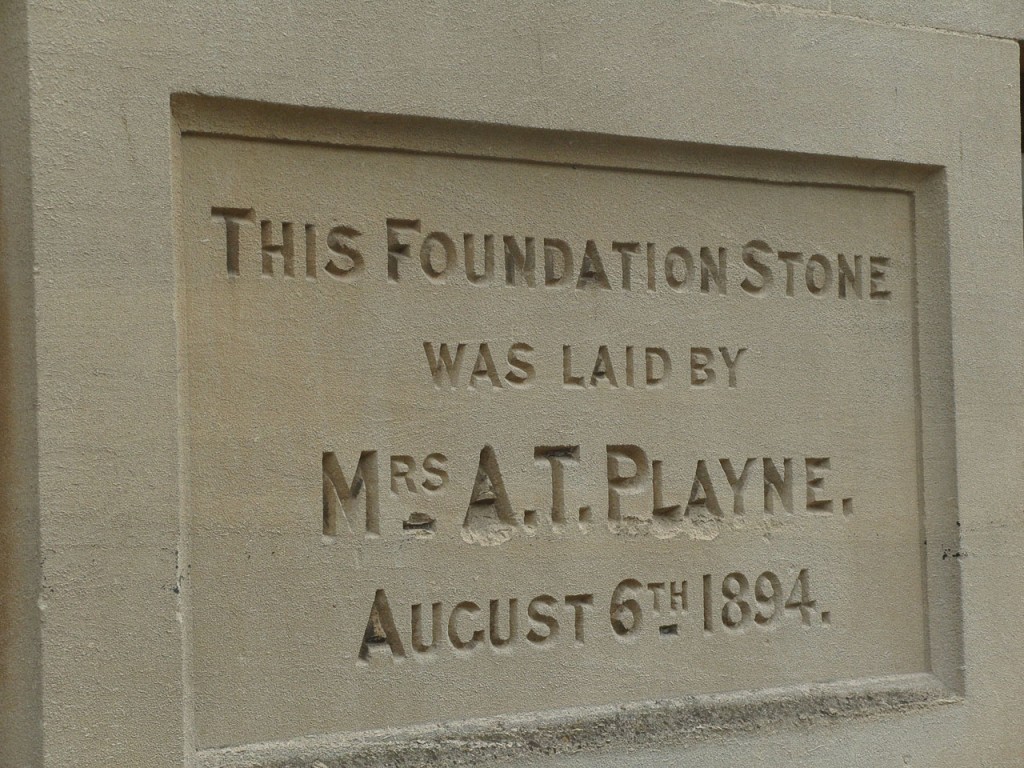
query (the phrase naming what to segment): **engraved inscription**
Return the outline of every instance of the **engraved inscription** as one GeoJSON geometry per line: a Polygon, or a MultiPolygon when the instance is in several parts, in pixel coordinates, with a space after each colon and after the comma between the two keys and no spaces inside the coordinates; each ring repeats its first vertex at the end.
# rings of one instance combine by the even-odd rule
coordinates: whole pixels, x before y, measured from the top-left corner
{"type": "Polygon", "coordinates": [[[449,606],[443,601],[408,605],[409,622],[397,621],[385,589],[376,590],[358,653],[358,660],[365,663],[424,657],[443,652],[459,654],[483,649],[500,650],[543,648],[562,642],[582,652],[590,634],[609,631],[618,641],[630,642],[646,631],[664,638],[678,638],[683,621],[700,621],[707,640],[717,631],[740,632],[769,628],[788,619],[809,627],[813,622],[826,629],[831,623],[830,611],[821,609],[811,595],[809,570],[801,569],[785,591],[778,575],[770,570],[749,578],[741,572],[731,572],[720,578],[708,573],[700,577],[702,592],[699,615],[688,608],[688,580],[645,582],[632,578],[622,579],[606,597],[590,593],[559,596],[544,593],[525,600],[517,598],[461,600],[449,606]],[[609,606],[603,617],[592,610],[597,603],[609,606]]]}
{"type": "MultiPolygon", "coordinates": [[[[441,285],[451,280],[484,287],[510,286],[526,288],[670,291],[725,296],[729,290],[730,274],[737,273],[734,287],[751,296],[804,294],[821,298],[888,300],[892,297],[887,280],[891,257],[882,255],[808,253],[774,248],[762,239],[752,239],[740,246],[660,246],[654,242],[604,242],[593,239],[573,243],[561,238],[463,232],[427,231],[421,219],[386,218],[382,227],[387,249],[386,270],[389,283],[418,278],[441,285]]],[[[258,219],[255,209],[211,206],[210,213],[223,224],[227,274],[239,276],[242,258],[261,267],[253,273],[272,278],[278,261],[284,277],[295,277],[295,222],[258,219]],[[259,229],[258,247],[242,251],[240,231],[247,224],[259,229]]],[[[365,262],[358,243],[363,231],[347,224],[331,226],[322,253],[317,246],[318,223],[302,223],[305,239],[305,278],[316,279],[322,274],[346,283],[354,282],[364,274],[365,262]]]]}
{"type": "MultiPolygon", "coordinates": [[[[665,461],[649,457],[644,449],[635,445],[607,445],[601,461],[607,469],[606,495],[579,506],[581,524],[591,522],[591,510],[605,503],[608,532],[617,533],[626,520],[633,535],[657,532],[662,536],[684,533],[683,521],[699,519],[706,522],[750,515],[770,516],[777,525],[790,515],[830,516],[839,508],[845,516],[853,514],[853,496],[834,499],[824,484],[833,471],[830,457],[774,457],[697,459],[686,486],[666,477],[665,461]],[[689,493],[667,500],[666,487],[689,487],[689,493]]],[[[580,473],[581,453],[580,445],[538,446],[532,450],[537,481],[542,484],[546,474],[550,490],[550,509],[539,514],[536,509],[519,509],[506,490],[496,450],[487,444],[479,452],[475,473],[459,473],[465,477],[474,477],[471,487],[461,489],[462,498],[469,497],[462,525],[466,541],[493,545],[507,541],[517,528],[533,532],[542,523],[556,535],[565,534],[566,508],[586,501],[577,489],[569,496],[566,480],[580,473]],[[490,529],[497,537],[484,535],[490,529]]],[[[334,451],[323,453],[323,535],[334,538],[339,532],[338,515],[345,521],[344,530],[374,537],[382,535],[377,450],[361,451],[349,481],[334,451]]],[[[391,455],[390,495],[437,494],[438,514],[453,502],[441,496],[448,488],[448,460],[444,454],[430,453],[418,468],[416,459],[407,455],[391,455]],[[418,483],[416,471],[426,478],[418,483]]],[[[384,534],[435,532],[436,517],[419,513],[417,518],[384,527],[384,534]]],[[[581,525],[583,534],[595,529],[590,525],[581,525]]]]}
{"type": "Polygon", "coordinates": [[[930,666],[922,546],[917,314],[918,275],[942,273],[937,254],[915,252],[913,197],[903,189],[875,186],[874,166],[823,182],[820,168],[767,156],[760,172],[706,168],[702,153],[665,145],[631,155],[630,144],[528,142],[508,157],[497,139],[463,153],[459,129],[432,135],[444,151],[392,125],[388,147],[372,145],[362,133],[324,142],[256,140],[198,133],[182,136],[182,322],[186,458],[190,662],[199,748],[573,707],[926,672],[930,666]]]}

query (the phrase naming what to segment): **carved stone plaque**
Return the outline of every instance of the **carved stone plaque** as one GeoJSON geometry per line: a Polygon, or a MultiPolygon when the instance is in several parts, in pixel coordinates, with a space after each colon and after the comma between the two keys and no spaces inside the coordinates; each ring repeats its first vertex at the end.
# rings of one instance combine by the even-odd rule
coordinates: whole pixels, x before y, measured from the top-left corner
{"type": "Polygon", "coordinates": [[[308,132],[284,137],[272,129],[184,130],[180,144],[180,324],[184,389],[191,688],[200,748],[627,702],[928,673],[917,273],[941,273],[938,252],[915,254],[915,196],[872,169],[814,171],[774,156],[381,118],[317,117],[308,132]]]}

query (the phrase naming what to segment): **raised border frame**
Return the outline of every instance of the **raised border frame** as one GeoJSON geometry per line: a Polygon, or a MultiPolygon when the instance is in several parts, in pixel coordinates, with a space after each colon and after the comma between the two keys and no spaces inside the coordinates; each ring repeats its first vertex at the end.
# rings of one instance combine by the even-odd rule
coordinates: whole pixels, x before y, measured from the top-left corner
{"type": "MultiPolygon", "coordinates": [[[[285,741],[198,751],[197,768],[334,768],[338,766],[424,766],[447,762],[475,764],[543,755],[593,752],[610,745],[690,743],[720,735],[842,718],[889,714],[959,702],[963,694],[959,556],[960,551],[955,486],[955,450],[946,181],[942,167],[550,130],[489,125],[453,120],[297,107],[179,94],[171,98],[176,209],[181,211],[182,177],[180,163],[182,136],[205,136],[334,147],[395,150],[436,155],[497,158],[525,162],[572,164],[637,172],[666,172],[772,183],[898,191],[912,197],[914,253],[914,332],[919,444],[917,467],[922,534],[921,561],[926,585],[930,673],[786,687],[476,719],[390,730],[315,736],[285,741]],[[942,270],[920,273],[917,256],[922,251],[941,254],[942,270]],[[948,553],[948,568],[928,567],[928,550],[948,553]]],[[[189,695],[191,614],[188,609],[188,509],[181,509],[179,547],[185,619],[184,651],[186,728],[191,729],[192,708],[189,695]]],[[[184,384],[186,340],[179,324],[179,390],[184,384]]],[[[187,435],[178,435],[182,461],[187,461],[187,435]]],[[[183,245],[179,225],[177,243],[179,262],[183,245]]]]}

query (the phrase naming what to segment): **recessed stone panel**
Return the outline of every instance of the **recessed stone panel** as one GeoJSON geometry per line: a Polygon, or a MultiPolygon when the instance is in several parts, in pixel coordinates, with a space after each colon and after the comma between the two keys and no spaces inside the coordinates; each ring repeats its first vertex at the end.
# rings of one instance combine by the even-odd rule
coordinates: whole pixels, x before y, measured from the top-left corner
{"type": "Polygon", "coordinates": [[[594,705],[907,675],[930,671],[926,595],[917,274],[945,275],[941,251],[915,254],[915,195],[896,171],[661,143],[337,115],[317,131],[276,137],[270,132],[185,129],[180,146],[180,288],[190,621],[189,658],[198,742],[202,748],[594,705]]]}

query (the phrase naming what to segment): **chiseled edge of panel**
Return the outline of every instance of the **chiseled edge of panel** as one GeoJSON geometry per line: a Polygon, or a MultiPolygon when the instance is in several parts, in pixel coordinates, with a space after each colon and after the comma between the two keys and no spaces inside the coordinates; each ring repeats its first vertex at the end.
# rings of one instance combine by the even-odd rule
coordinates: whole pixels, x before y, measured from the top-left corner
{"type": "MultiPolygon", "coordinates": [[[[914,249],[915,336],[919,423],[918,465],[922,519],[922,565],[927,586],[928,642],[931,672],[554,710],[353,733],[330,734],[194,751],[195,768],[365,768],[395,765],[411,768],[449,764],[474,765],[534,757],[656,745],[684,745],[723,735],[912,711],[963,701],[959,562],[953,559],[941,571],[934,566],[936,552],[953,552],[959,545],[953,466],[955,441],[952,395],[952,360],[948,274],[947,190],[944,168],[876,159],[802,155],[762,149],[687,144],[639,137],[576,133],[452,121],[408,115],[384,115],[278,105],[188,94],[173,94],[170,107],[176,128],[175,154],[180,158],[182,137],[202,137],[409,152],[460,157],[474,156],[542,164],[576,164],[637,172],[668,172],[698,177],[740,179],[769,183],[900,192],[911,196],[914,249]],[[924,276],[919,273],[918,253],[941,252],[946,269],[924,276]],[[920,302],[920,290],[938,301],[920,302]],[[918,333],[922,326],[930,328],[925,340],[918,333]]],[[[189,652],[187,631],[183,651],[187,678],[189,652]]],[[[186,712],[187,730],[193,714],[186,712]]]]}
{"type": "Polygon", "coordinates": [[[616,705],[460,721],[456,723],[367,732],[354,735],[321,736],[264,744],[199,751],[195,768],[378,768],[385,765],[419,768],[451,764],[473,765],[559,753],[573,754],[641,746],[687,744],[728,734],[744,733],[797,724],[804,726],[841,719],[905,712],[961,700],[933,675],[919,674],[829,684],[797,686],[616,705]]]}
{"type": "Polygon", "coordinates": [[[171,98],[171,110],[178,137],[202,137],[275,142],[313,146],[384,150],[457,157],[479,157],[529,163],[585,166],[639,172],[648,171],[771,183],[914,193],[941,170],[939,166],[909,164],[880,159],[809,155],[768,149],[678,142],[640,136],[585,133],[441,119],[414,115],[395,115],[282,105],[187,94],[174,94],[171,98]]]}

